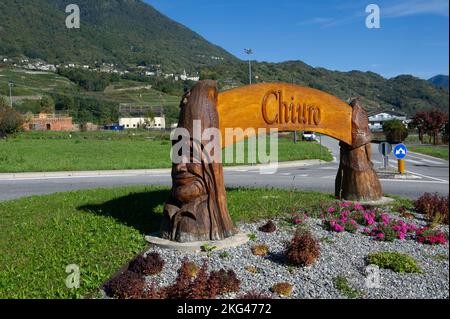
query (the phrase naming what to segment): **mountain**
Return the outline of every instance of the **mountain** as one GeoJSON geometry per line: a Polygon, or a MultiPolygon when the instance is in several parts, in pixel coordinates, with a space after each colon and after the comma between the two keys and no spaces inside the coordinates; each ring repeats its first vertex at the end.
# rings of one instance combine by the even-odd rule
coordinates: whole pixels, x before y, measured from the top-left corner
{"type": "Polygon", "coordinates": [[[163,65],[163,72],[182,72],[185,67],[187,71],[199,66],[216,63],[222,59],[229,61],[237,60],[234,56],[217,46],[210,43],[199,35],[180,24],[161,14],[151,6],[138,0],[79,0],[75,2],[70,0],[1,0],[0,5],[0,53],[7,56],[24,55],[30,58],[40,58],[50,63],[69,62],[92,63],[96,61],[123,64],[163,65]],[[65,7],[74,2],[81,8],[81,29],[67,29],[65,24],[66,18],[65,7]]]}
{"type": "MultiPolygon", "coordinates": [[[[419,110],[423,110],[437,108],[448,112],[449,104],[449,92],[435,87],[429,82],[410,75],[402,75],[389,79],[372,72],[351,71],[347,72],[332,71],[322,68],[314,68],[300,61],[287,61],[289,62],[277,63],[257,62],[252,64],[256,82],[274,82],[281,81],[314,88],[330,93],[345,101],[353,97],[362,97],[364,105],[370,110],[392,108],[410,115],[419,110]]],[[[224,63],[220,65],[201,68],[201,78],[212,78],[218,80],[220,86],[224,89],[248,83],[248,65],[245,61],[238,63],[224,63]]]]}
{"type": "Polygon", "coordinates": [[[447,75],[438,75],[429,79],[428,81],[438,88],[443,88],[447,90],[448,92],[449,88],[449,76],[447,75]]]}

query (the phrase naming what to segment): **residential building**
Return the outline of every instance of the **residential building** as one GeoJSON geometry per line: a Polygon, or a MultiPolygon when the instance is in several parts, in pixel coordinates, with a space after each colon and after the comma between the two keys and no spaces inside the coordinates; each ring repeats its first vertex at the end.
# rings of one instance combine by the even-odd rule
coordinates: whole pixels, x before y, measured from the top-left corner
{"type": "Polygon", "coordinates": [[[25,131],[72,131],[74,127],[73,125],[72,118],[66,114],[60,113],[62,114],[53,114],[41,113],[39,114],[30,116],[25,123],[23,127],[25,131]]]}
{"type": "Polygon", "coordinates": [[[407,115],[404,113],[392,110],[377,110],[368,113],[369,123],[369,129],[374,132],[379,132],[383,131],[383,124],[384,122],[392,120],[397,119],[401,121],[406,124],[408,123],[407,119],[407,115]]]}
{"type": "Polygon", "coordinates": [[[136,129],[140,128],[151,129],[164,129],[166,128],[165,117],[161,117],[147,118],[142,116],[140,117],[123,117],[119,118],[119,125],[124,127],[126,129],[136,129]]]}

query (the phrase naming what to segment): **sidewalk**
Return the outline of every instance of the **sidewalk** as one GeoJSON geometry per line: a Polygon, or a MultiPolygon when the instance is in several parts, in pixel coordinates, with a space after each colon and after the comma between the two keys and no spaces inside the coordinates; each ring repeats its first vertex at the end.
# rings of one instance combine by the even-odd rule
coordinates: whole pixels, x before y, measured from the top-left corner
{"type": "MultiPolygon", "coordinates": [[[[151,175],[170,175],[172,169],[136,169],[132,170],[109,170],[87,171],[77,171],[55,172],[40,172],[18,173],[0,173],[0,180],[28,179],[63,178],[98,177],[130,176],[151,175]]],[[[282,168],[301,167],[317,165],[321,163],[327,163],[327,162],[316,160],[302,160],[298,161],[282,162],[278,163],[278,168],[282,168]]],[[[224,171],[250,170],[267,168],[271,166],[265,164],[254,164],[256,165],[224,166],[224,171]]]]}

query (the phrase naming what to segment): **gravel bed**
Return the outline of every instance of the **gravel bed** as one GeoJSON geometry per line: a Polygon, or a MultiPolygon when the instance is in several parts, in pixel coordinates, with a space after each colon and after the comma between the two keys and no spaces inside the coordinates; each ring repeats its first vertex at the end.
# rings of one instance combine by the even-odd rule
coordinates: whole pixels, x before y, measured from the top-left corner
{"type": "MultiPolygon", "coordinates": [[[[159,275],[145,277],[149,284],[153,282],[160,286],[167,286],[174,282],[179,268],[184,257],[201,265],[204,259],[208,260],[209,270],[233,269],[241,281],[241,293],[248,291],[260,291],[268,293],[273,285],[280,282],[288,282],[294,285],[294,291],[290,298],[297,299],[337,299],[347,297],[334,287],[333,280],[338,276],[344,276],[348,281],[350,286],[361,293],[360,298],[372,299],[449,298],[449,244],[432,246],[421,244],[411,239],[388,242],[380,242],[360,233],[336,233],[323,230],[320,219],[307,219],[306,224],[316,238],[320,240],[321,252],[320,257],[313,266],[306,268],[286,266],[283,261],[284,242],[292,238],[296,228],[289,226],[279,226],[276,232],[268,234],[257,230],[265,222],[238,225],[241,231],[255,234],[257,238],[240,247],[217,251],[210,253],[186,253],[153,247],[148,250],[158,252],[166,262],[164,269],[159,275]],[[415,259],[425,273],[419,274],[400,274],[390,270],[380,269],[381,288],[367,288],[366,283],[366,258],[369,252],[394,251],[408,254],[415,259]],[[269,255],[264,257],[254,256],[251,252],[251,247],[256,244],[267,244],[270,249],[269,255]],[[254,266],[259,270],[255,274],[246,270],[246,266],[254,266]],[[228,253],[228,257],[220,256],[224,251],[228,253]]],[[[236,298],[236,294],[230,294],[221,298],[236,298]]],[[[425,224],[420,220],[414,220],[416,225],[425,224]]],[[[442,230],[448,233],[448,226],[441,226],[442,230]]],[[[277,220],[276,225],[283,224],[277,220]]],[[[395,219],[401,219],[395,214],[395,219]]]]}

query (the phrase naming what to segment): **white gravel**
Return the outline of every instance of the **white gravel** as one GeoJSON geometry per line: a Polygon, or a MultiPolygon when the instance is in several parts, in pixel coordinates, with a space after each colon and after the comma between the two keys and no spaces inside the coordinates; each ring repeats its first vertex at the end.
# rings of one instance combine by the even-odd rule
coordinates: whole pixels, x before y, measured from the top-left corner
{"type": "MultiPolygon", "coordinates": [[[[282,259],[283,243],[292,238],[296,228],[290,226],[278,227],[277,231],[269,234],[258,231],[258,227],[264,223],[238,225],[242,231],[254,233],[257,238],[240,247],[211,252],[209,256],[205,253],[186,253],[153,247],[149,251],[157,251],[166,262],[163,272],[156,276],[146,277],[148,282],[155,282],[162,287],[173,284],[182,261],[185,256],[201,265],[204,259],[208,260],[209,270],[233,269],[241,281],[241,293],[248,291],[260,291],[268,293],[273,285],[280,282],[289,282],[295,286],[291,298],[298,299],[330,299],[345,298],[347,297],[334,287],[333,279],[339,276],[344,276],[352,287],[362,293],[361,298],[375,299],[440,298],[449,298],[449,244],[432,246],[421,244],[411,239],[388,242],[380,242],[362,234],[336,233],[323,230],[320,219],[308,219],[306,223],[314,236],[320,240],[321,256],[313,266],[306,268],[285,266],[282,259]],[[424,274],[414,274],[396,273],[390,270],[380,269],[381,288],[367,288],[366,283],[366,258],[369,252],[394,251],[408,254],[415,259],[423,270],[424,274]],[[256,244],[267,244],[271,253],[265,257],[254,256],[251,252],[251,247],[256,244]],[[251,273],[246,270],[246,266],[256,266],[258,273],[251,273]],[[220,256],[225,250],[230,255],[224,259],[220,256]]],[[[235,298],[237,294],[231,294],[223,298],[235,298]]],[[[441,229],[448,233],[448,225],[441,229]]],[[[424,222],[415,220],[416,225],[424,222]]]]}

